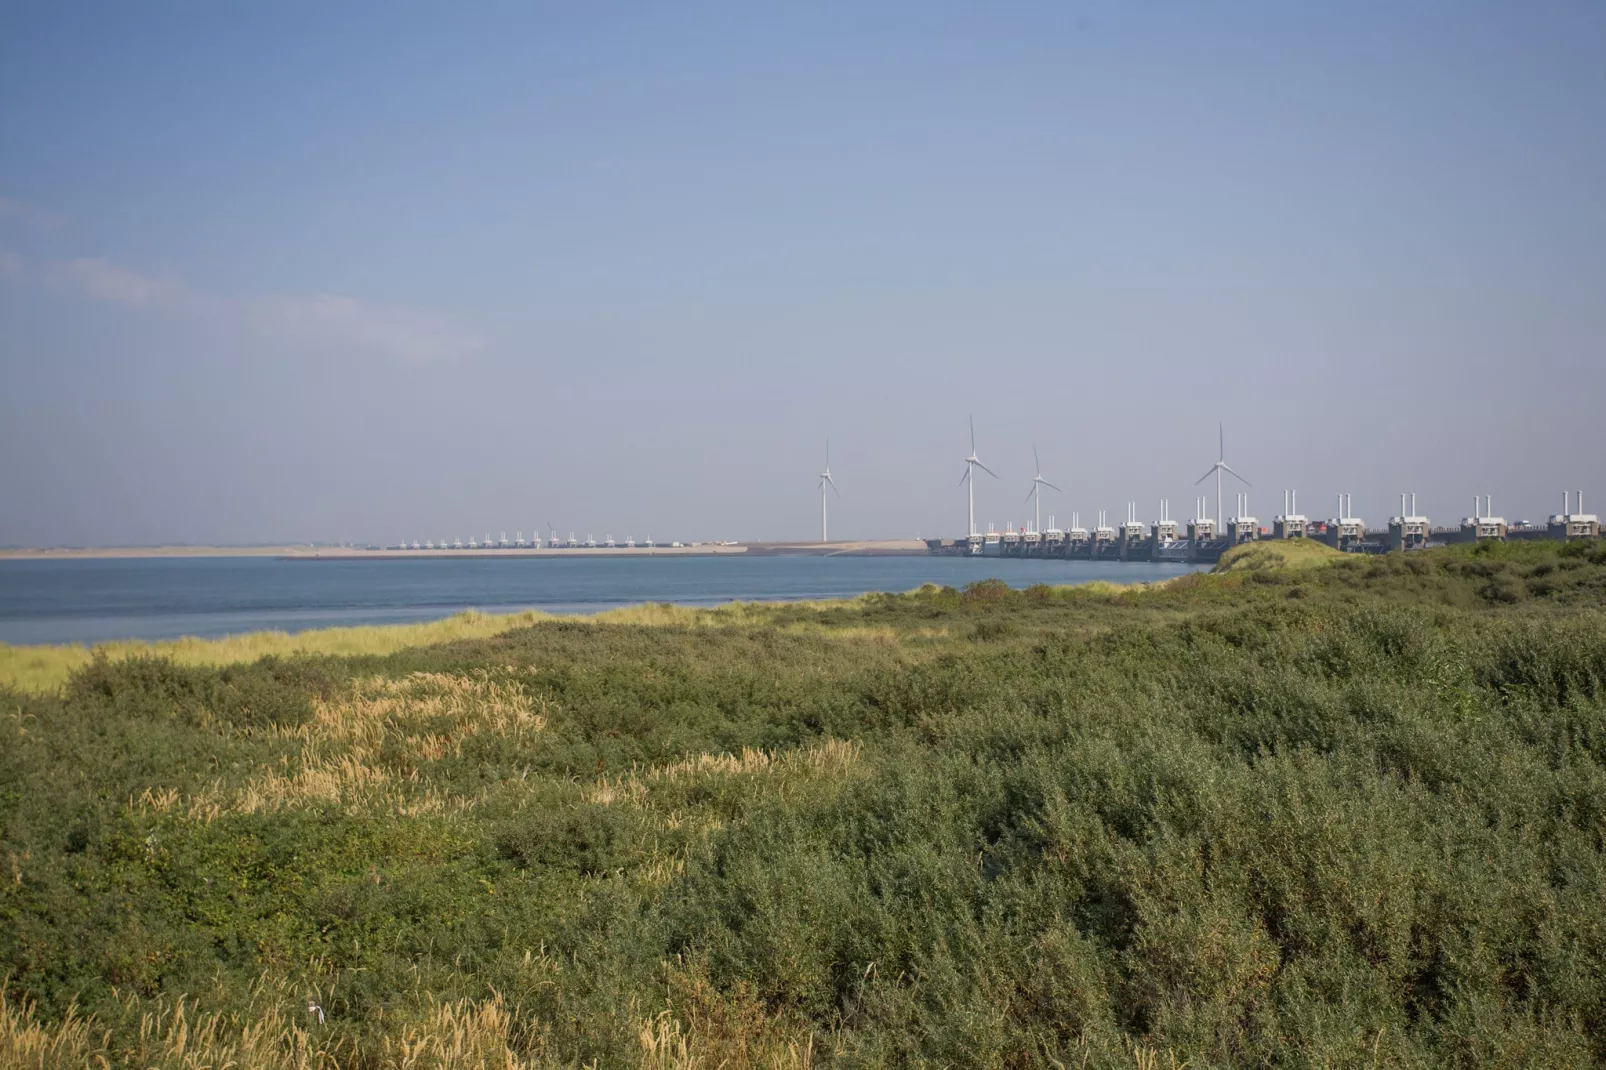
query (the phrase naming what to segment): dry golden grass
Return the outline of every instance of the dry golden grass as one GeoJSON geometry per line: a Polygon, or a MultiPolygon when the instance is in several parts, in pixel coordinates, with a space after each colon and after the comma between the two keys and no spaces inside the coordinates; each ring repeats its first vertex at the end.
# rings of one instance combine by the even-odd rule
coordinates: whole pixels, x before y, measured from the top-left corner
{"type": "MultiPolygon", "coordinates": [[[[835,640],[865,642],[891,647],[951,638],[951,630],[945,627],[918,627],[845,623],[824,617],[828,613],[840,613],[862,607],[873,594],[851,598],[774,603],[731,603],[710,607],[691,607],[662,603],[650,603],[611,610],[586,619],[601,626],[674,627],[696,629],[716,629],[760,625],[791,634],[827,636],[835,640]],[[776,610],[785,609],[790,619],[778,619],[776,610]],[[808,613],[820,619],[809,619],[808,613]]],[[[1104,584],[1116,591],[1123,589],[1116,585],[1104,584]]]]}
{"type": "Polygon", "coordinates": [[[729,992],[717,992],[700,970],[683,968],[678,964],[666,964],[669,983],[669,1007],[640,1025],[638,1035],[642,1051],[641,1070],[807,1070],[816,1064],[815,1038],[810,1030],[771,1012],[742,984],[729,992]]]}
{"type": "MultiPolygon", "coordinates": [[[[464,675],[417,673],[398,679],[370,676],[337,696],[313,701],[313,718],[305,725],[244,730],[300,743],[299,752],[232,789],[218,782],[190,796],[171,788],[149,788],[129,803],[136,812],[178,813],[190,819],[209,822],[224,816],[333,805],[350,810],[416,815],[471,808],[480,800],[435,789],[430,780],[430,763],[461,756],[465,742],[477,736],[496,736],[527,745],[535,742],[546,726],[551,705],[547,696],[531,692],[523,678],[512,668],[464,675]]],[[[774,752],[746,748],[738,754],[698,754],[666,766],[635,770],[613,779],[603,777],[583,789],[583,798],[591,803],[645,805],[653,787],[696,778],[765,776],[779,784],[799,779],[835,778],[847,775],[859,761],[859,743],[828,739],[810,747],[774,752]]],[[[668,857],[654,861],[666,881],[679,871],[683,859],[668,857]]],[[[670,810],[660,816],[667,826],[678,827],[688,816],[670,810]]],[[[696,824],[717,827],[717,820],[703,819],[696,824]]]]}
{"type": "Polygon", "coordinates": [[[57,1068],[107,1066],[104,1032],[77,1014],[76,1008],[70,1008],[60,1022],[44,1023],[36,1019],[34,1006],[30,1002],[13,1003],[6,997],[4,986],[0,984],[0,1066],[10,1070],[53,1070],[57,1068]]]}
{"type": "Polygon", "coordinates": [[[763,1035],[749,1036],[689,1028],[667,1010],[643,1023],[639,1032],[642,1049],[641,1070],[739,1070],[809,1070],[815,1061],[812,1039],[777,1041],[763,1035]]]}
{"type": "MultiPolygon", "coordinates": [[[[47,1024],[36,1019],[32,1005],[7,1003],[0,994],[0,1066],[9,1070],[62,1070],[69,1068],[128,1066],[151,1070],[335,1070],[353,1062],[351,1046],[329,1038],[317,1023],[315,1001],[303,1004],[279,987],[271,999],[254,1000],[249,1018],[202,1011],[183,996],[174,1001],[156,1000],[147,1009],[129,1004],[140,1015],[137,1034],[130,1044],[117,1045],[106,1031],[71,1012],[59,1023],[47,1024]]],[[[533,1070],[539,1064],[520,1055],[512,1046],[516,1023],[499,995],[494,993],[486,1000],[429,1001],[417,1020],[380,1039],[378,1050],[363,1062],[390,1070],[533,1070]]]]}
{"type": "Polygon", "coordinates": [[[768,751],[745,748],[738,754],[699,754],[668,765],[632,771],[614,779],[601,777],[586,788],[585,797],[588,802],[606,805],[617,803],[639,804],[646,800],[653,785],[712,776],[747,776],[763,774],[781,778],[817,778],[843,776],[858,762],[861,748],[858,742],[829,739],[821,743],[792,750],[768,751]]]}
{"type": "Polygon", "coordinates": [[[499,993],[493,992],[489,1000],[442,1002],[430,997],[428,1011],[421,1022],[404,1027],[398,1037],[383,1039],[381,1065],[396,1070],[531,1070],[537,1065],[516,1053],[512,1045],[515,1024],[499,993]]]}
{"type": "Polygon", "coordinates": [[[854,608],[861,605],[874,596],[865,595],[850,598],[797,601],[781,603],[751,602],[733,602],[707,607],[684,606],[665,603],[647,603],[610,610],[585,619],[601,624],[703,628],[731,627],[746,624],[771,623],[778,607],[795,612],[822,613],[854,608]]]}
{"type": "MultiPolygon", "coordinates": [[[[121,1050],[104,1030],[73,1013],[54,1025],[37,1021],[30,1005],[12,1006],[0,998],[0,1066],[8,1070],[77,1070],[126,1066],[150,1070],[337,1070],[351,1061],[343,1045],[325,1046],[276,1008],[266,1009],[257,1020],[242,1024],[222,1015],[200,1012],[182,1000],[143,1014],[136,1045],[121,1050]]],[[[511,1017],[498,996],[483,1002],[464,1000],[436,1005],[432,1019],[402,1027],[397,1036],[381,1038],[378,1056],[365,1061],[386,1070],[533,1070],[553,1064],[544,1059],[523,1057],[510,1046],[511,1017]]],[[[814,1064],[809,1043],[765,1046],[739,1038],[688,1030],[667,1011],[641,1024],[642,1070],[699,1070],[716,1067],[807,1068],[814,1064]]]]}
{"type": "Polygon", "coordinates": [[[214,666],[250,662],[266,656],[317,655],[382,655],[413,647],[491,636],[551,618],[535,611],[496,615],[470,611],[436,621],[416,624],[322,629],[291,634],[277,631],[255,632],[213,639],[186,638],[160,642],[113,642],[90,647],[81,644],[28,646],[0,645],[0,684],[35,692],[52,690],[64,684],[71,672],[89,663],[98,652],[114,660],[140,655],[167,657],[181,664],[214,666]]]}
{"type": "Polygon", "coordinates": [[[343,1054],[313,1034],[310,1014],[300,1023],[286,1005],[294,1006],[284,985],[258,985],[247,1018],[202,1011],[182,996],[173,1001],[157,1000],[145,1007],[131,1000],[127,1008],[139,1015],[137,1033],[125,1044],[114,1044],[110,1033],[70,1011],[59,1023],[43,1023],[36,1018],[32,1004],[9,1004],[0,991],[0,1067],[19,1070],[65,1070],[69,1068],[128,1066],[151,1070],[221,1070],[246,1067],[267,1070],[325,1070],[346,1064],[343,1054]]]}
{"type": "Polygon", "coordinates": [[[547,725],[548,699],[529,691],[524,681],[511,669],[494,672],[482,669],[467,675],[416,673],[397,679],[374,677],[363,679],[335,698],[314,700],[312,721],[292,728],[271,727],[257,732],[301,743],[299,755],[285,758],[281,768],[260,773],[235,790],[225,789],[220,783],[186,799],[173,789],[149,789],[134,802],[135,808],[159,812],[178,811],[193,819],[208,821],[233,812],[245,814],[330,804],[361,810],[417,814],[470,806],[473,801],[433,790],[427,774],[430,763],[461,755],[464,742],[478,736],[495,736],[524,744],[533,741],[547,725]]]}
{"type": "MultiPolygon", "coordinates": [[[[39,1021],[31,1004],[9,1002],[0,987],[0,1067],[4,1070],[73,1070],[126,1067],[142,1070],[333,1070],[356,1063],[382,1070],[541,1070],[566,1064],[542,1055],[543,1039],[537,1022],[521,1022],[496,991],[484,999],[439,1000],[429,995],[417,1011],[399,1010],[391,1029],[359,1050],[338,1028],[327,1028],[318,1020],[318,1003],[293,992],[290,984],[258,982],[248,1011],[240,1015],[204,1011],[186,997],[126,1002],[138,1025],[127,1040],[114,1041],[111,1032],[71,1010],[57,1023],[39,1021]]],[[[771,1012],[741,985],[729,992],[716,991],[698,972],[669,968],[669,1008],[638,1022],[639,1070],[810,1070],[820,1059],[819,1038],[803,1024],[771,1012]]],[[[1185,1070],[1174,1054],[1139,1045],[1131,1052],[1136,1070],[1185,1070]]],[[[826,1036],[831,1057],[845,1053],[826,1036]]]]}
{"type": "Polygon", "coordinates": [[[1072,586],[1068,589],[1079,596],[1093,598],[1109,598],[1160,585],[1168,581],[1161,581],[1156,584],[1143,584],[1130,586],[1122,585],[1100,580],[1072,586]]]}
{"type": "MultiPolygon", "coordinates": [[[[495,990],[485,999],[440,1000],[428,994],[418,1010],[398,1009],[394,1024],[372,1049],[358,1052],[337,1028],[326,1028],[317,997],[305,998],[287,983],[262,980],[256,985],[248,1011],[240,1015],[204,1011],[188,998],[126,1001],[127,1014],[138,1022],[123,1039],[71,1009],[56,1023],[40,1021],[32,1004],[9,1002],[0,987],[0,1068],[7,1070],[79,1070],[85,1068],[137,1067],[141,1070],[333,1070],[359,1061],[386,1070],[530,1070],[557,1065],[539,1054],[543,1040],[533,1022],[523,1026],[495,990]]],[[[707,1068],[805,1070],[814,1064],[813,1037],[765,1012],[761,1004],[741,993],[727,1001],[704,982],[675,978],[673,1007],[639,1023],[641,1070],[703,1070],[707,1068]]]]}

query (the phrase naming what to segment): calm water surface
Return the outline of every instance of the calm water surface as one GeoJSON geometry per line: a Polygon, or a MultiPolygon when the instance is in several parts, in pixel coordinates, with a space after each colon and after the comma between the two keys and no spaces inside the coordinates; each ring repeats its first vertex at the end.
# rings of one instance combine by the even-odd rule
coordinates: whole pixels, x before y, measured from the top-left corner
{"type": "Polygon", "coordinates": [[[0,643],[27,644],[212,636],[267,629],[294,631],[321,627],[425,621],[471,608],[500,612],[532,608],[551,612],[584,613],[649,601],[705,606],[734,600],[772,601],[851,596],[872,591],[906,591],[928,582],[958,586],[993,576],[1018,587],[1104,580],[1119,583],[1151,581],[1194,571],[1195,565],[914,557],[726,557],[512,558],[413,560],[287,560],[256,558],[0,561],[0,643]]]}

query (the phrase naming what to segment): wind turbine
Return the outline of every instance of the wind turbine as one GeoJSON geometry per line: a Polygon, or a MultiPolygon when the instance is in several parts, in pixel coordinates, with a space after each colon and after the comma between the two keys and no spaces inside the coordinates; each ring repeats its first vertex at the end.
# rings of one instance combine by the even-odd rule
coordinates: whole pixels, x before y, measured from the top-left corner
{"type": "Polygon", "coordinates": [[[841,497],[840,492],[831,476],[829,465],[829,440],[826,441],[826,462],[824,470],[820,475],[820,482],[819,486],[822,496],[822,543],[828,542],[827,527],[827,486],[841,497]]]}
{"type": "Polygon", "coordinates": [[[1040,501],[1041,489],[1044,485],[1059,492],[1060,489],[1042,476],[1040,462],[1037,449],[1034,444],[1033,448],[1036,473],[1032,482],[1032,487],[1027,497],[1028,502],[1035,498],[1036,518],[1036,531],[1041,532],[1041,505],[1040,501]]]}
{"type": "Polygon", "coordinates": [[[1224,459],[1224,427],[1218,423],[1218,442],[1219,446],[1218,459],[1200,480],[1196,481],[1196,485],[1202,483],[1213,474],[1217,477],[1217,508],[1215,520],[1218,524],[1222,522],[1222,472],[1231,473],[1248,487],[1253,485],[1228,465],[1224,459]]]}
{"type": "Polygon", "coordinates": [[[973,469],[979,467],[997,479],[997,475],[982,462],[976,454],[973,415],[970,415],[971,451],[965,462],[967,466],[966,470],[960,482],[964,483],[969,482],[969,530],[967,535],[973,536],[977,534],[976,525],[974,517],[974,486],[973,469]]]}

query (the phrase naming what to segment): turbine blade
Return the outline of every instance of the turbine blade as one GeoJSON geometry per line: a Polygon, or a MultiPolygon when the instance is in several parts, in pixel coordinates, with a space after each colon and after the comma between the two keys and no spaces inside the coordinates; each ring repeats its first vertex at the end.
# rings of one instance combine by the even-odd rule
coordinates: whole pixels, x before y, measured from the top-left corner
{"type": "Polygon", "coordinates": [[[970,435],[972,447],[971,453],[975,454],[975,447],[974,424],[973,414],[970,414],[969,419],[970,435]]]}
{"type": "Polygon", "coordinates": [[[1038,490],[1036,482],[1034,481],[1031,492],[1029,491],[1024,501],[1030,502],[1038,490]]]}
{"type": "Polygon", "coordinates": [[[825,482],[829,483],[832,489],[841,497],[840,490],[828,474],[825,478],[825,482]]]}
{"type": "Polygon", "coordinates": [[[1224,424],[1218,422],[1218,459],[1224,461],[1224,424]]]}
{"type": "Polygon", "coordinates": [[[959,482],[960,485],[963,485],[970,474],[970,467],[967,463],[966,469],[959,482]]]}
{"type": "Polygon", "coordinates": [[[1034,459],[1034,470],[1040,478],[1041,470],[1041,466],[1037,448],[1034,443],[1033,447],[1034,459]]]}
{"type": "Polygon", "coordinates": [[[995,478],[999,478],[996,473],[995,473],[978,459],[975,463],[979,467],[995,478]]]}
{"type": "Polygon", "coordinates": [[[1215,474],[1217,470],[1217,466],[1213,465],[1211,469],[1206,472],[1200,479],[1196,481],[1195,485],[1202,483],[1211,476],[1215,474]]]}
{"type": "Polygon", "coordinates": [[[1057,491],[1061,491],[1061,488],[1058,487],[1045,479],[1041,479],[1039,476],[1041,483],[1057,491]]]}
{"type": "Polygon", "coordinates": [[[1247,486],[1252,486],[1249,481],[1242,476],[1225,463],[1221,463],[1221,468],[1240,480],[1247,486]]]}

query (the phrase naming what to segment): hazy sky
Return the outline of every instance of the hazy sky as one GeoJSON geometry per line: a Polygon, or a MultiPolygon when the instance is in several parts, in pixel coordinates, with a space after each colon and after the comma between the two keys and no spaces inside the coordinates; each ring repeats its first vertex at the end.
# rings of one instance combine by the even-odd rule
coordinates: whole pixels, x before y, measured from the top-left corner
{"type": "Polygon", "coordinates": [[[1003,477],[978,486],[978,520],[1022,523],[1036,442],[1059,520],[1136,500],[1149,520],[1161,495],[1185,519],[1225,421],[1229,461],[1255,483],[1251,505],[1263,519],[1297,486],[1304,513],[1328,516],[1340,490],[1377,524],[1411,488],[1435,520],[1461,516],[1481,491],[1509,518],[1541,519],[1571,486],[1606,500],[1606,3],[642,4],[6,3],[0,20],[0,545],[453,538],[556,525],[565,533],[740,539],[817,537],[823,442],[844,497],[831,503],[833,537],[963,534],[967,413],[975,412],[980,456],[1003,477]]]}

